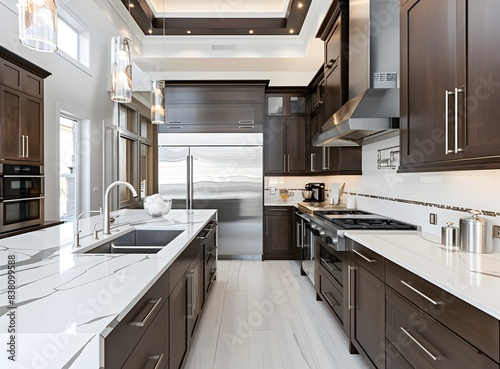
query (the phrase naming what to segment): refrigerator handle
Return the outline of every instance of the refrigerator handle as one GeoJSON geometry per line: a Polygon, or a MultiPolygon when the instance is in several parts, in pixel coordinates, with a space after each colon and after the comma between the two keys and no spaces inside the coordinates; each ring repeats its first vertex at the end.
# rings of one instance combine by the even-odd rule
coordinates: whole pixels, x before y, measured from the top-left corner
{"type": "Polygon", "coordinates": [[[192,209],[193,207],[193,166],[194,162],[192,154],[188,156],[187,165],[188,171],[187,175],[188,181],[187,180],[188,185],[187,204],[187,209],[192,209]]]}

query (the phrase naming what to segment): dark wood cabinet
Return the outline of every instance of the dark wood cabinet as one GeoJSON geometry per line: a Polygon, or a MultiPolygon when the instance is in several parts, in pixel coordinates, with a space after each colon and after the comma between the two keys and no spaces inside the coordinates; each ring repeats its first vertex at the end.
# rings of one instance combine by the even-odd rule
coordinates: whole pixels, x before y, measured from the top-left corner
{"type": "Polygon", "coordinates": [[[43,162],[43,78],[11,62],[1,58],[2,50],[0,50],[0,158],[5,160],[30,162],[39,164],[43,162]]]}
{"type": "Polygon", "coordinates": [[[280,206],[276,207],[268,206],[264,206],[264,259],[296,259],[296,253],[294,245],[293,229],[293,206],[280,206]]]}
{"type": "Polygon", "coordinates": [[[362,356],[369,367],[380,369],[385,368],[385,276],[385,259],[372,251],[357,243],[352,241],[353,248],[349,270],[350,292],[348,304],[350,312],[350,337],[351,343],[357,352],[362,356]]]}
{"type": "Polygon", "coordinates": [[[189,332],[189,317],[191,312],[190,306],[188,306],[188,297],[192,283],[191,279],[184,274],[171,293],[170,298],[170,313],[169,318],[170,324],[169,343],[170,369],[178,369],[182,368],[188,352],[190,335],[189,332]]]}
{"type": "Polygon", "coordinates": [[[494,36],[500,32],[500,24],[494,15],[500,13],[500,3],[489,0],[468,1],[464,0],[446,0],[436,3],[430,0],[409,0],[403,6],[401,12],[401,103],[401,161],[400,172],[481,169],[500,168],[500,131],[495,119],[500,114],[498,81],[500,81],[500,50],[490,46],[495,43],[494,36]]]}
{"type": "Polygon", "coordinates": [[[166,111],[168,124],[159,126],[159,133],[261,133],[264,119],[264,82],[251,82],[243,81],[239,83],[201,82],[181,82],[167,81],[165,89],[166,93],[166,111]]]}
{"type": "Polygon", "coordinates": [[[309,159],[310,142],[309,121],[306,94],[305,89],[298,92],[266,93],[267,109],[267,114],[263,131],[264,133],[264,173],[267,175],[286,174],[304,174],[309,172],[309,159]]]}
{"type": "Polygon", "coordinates": [[[205,299],[206,301],[206,296],[210,290],[216,278],[217,247],[216,241],[216,237],[217,223],[213,220],[204,230],[204,234],[201,236],[202,238],[204,250],[204,279],[205,299]]]}

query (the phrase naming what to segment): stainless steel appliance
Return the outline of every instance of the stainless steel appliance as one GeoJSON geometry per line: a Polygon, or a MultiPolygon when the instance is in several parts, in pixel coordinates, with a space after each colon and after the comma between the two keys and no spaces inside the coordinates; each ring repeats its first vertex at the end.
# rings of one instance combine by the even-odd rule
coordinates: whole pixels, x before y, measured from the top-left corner
{"type": "Polygon", "coordinates": [[[0,164],[0,233],[13,231],[33,226],[42,224],[44,220],[44,167],[41,165],[36,166],[28,165],[6,164],[0,164]]]}
{"type": "Polygon", "coordinates": [[[308,191],[312,191],[312,195],[309,199],[304,199],[304,202],[323,202],[324,200],[324,187],[325,187],[324,183],[307,183],[304,188],[308,191]]]}
{"type": "Polygon", "coordinates": [[[243,256],[262,257],[263,251],[262,241],[263,207],[263,168],[262,149],[263,139],[262,134],[170,134],[159,134],[159,164],[158,173],[159,193],[172,198],[172,208],[203,209],[218,209],[218,256],[243,256]]]}
{"type": "MultiPolygon", "coordinates": [[[[346,209],[344,210],[333,210],[315,211],[313,215],[302,214],[301,217],[306,220],[305,224],[303,244],[303,259],[301,263],[301,269],[315,284],[314,275],[315,254],[316,244],[320,239],[321,244],[326,245],[332,253],[344,251],[350,251],[345,238],[345,230],[415,230],[418,228],[413,225],[359,210],[346,209]]],[[[324,262],[327,267],[331,267],[344,258],[337,254],[336,258],[332,258],[331,262],[319,260],[319,262],[324,262]]]]}

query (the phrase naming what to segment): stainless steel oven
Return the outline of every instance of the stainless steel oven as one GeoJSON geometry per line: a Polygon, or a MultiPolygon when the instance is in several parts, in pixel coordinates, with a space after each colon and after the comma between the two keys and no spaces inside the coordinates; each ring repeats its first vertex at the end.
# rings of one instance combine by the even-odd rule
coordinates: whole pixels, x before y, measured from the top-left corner
{"type": "Polygon", "coordinates": [[[44,169],[42,165],[0,164],[0,233],[12,231],[41,224],[44,220],[44,169]]]}

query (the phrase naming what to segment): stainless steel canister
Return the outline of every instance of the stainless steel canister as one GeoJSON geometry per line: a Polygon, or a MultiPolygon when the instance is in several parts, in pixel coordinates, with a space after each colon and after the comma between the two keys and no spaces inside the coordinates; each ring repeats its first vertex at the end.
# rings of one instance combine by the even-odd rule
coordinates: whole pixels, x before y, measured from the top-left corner
{"type": "Polygon", "coordinates": [[[459,233],[459,229],[453,225],[455,223],[451,222],[447,222],[446,225],[441,228],[441,242],[442,244],[447,246],[454,247],[459,246],[460,242],[459,233]]]}
{"type": "Polygon", "coordinates": [[[493,229],[492,222],[486,219],[478,217],[483,214],[481,211],[475,210],[469,210],[473,217],[461,218],[460,221],[460,248],[462,250],[474,253],[493,253],[493,229]]]}

